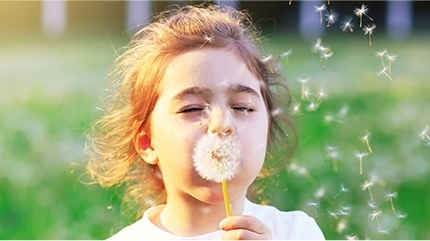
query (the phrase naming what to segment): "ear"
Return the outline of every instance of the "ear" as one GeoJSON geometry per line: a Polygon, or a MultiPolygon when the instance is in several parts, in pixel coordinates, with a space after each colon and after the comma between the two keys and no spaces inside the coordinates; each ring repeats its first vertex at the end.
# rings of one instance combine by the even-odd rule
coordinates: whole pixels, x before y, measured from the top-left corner
{"type": "Polygon", "coordinates": [[[137,151],[143,160],[148,163],[152,165],[154,165],[158,163],[158,158],[156,154],[156,153],[151,145],[151,141],[149,136],[144,132],[143,131],[138,134],[136,139],[135,142],[135,146],[137,151]]]}

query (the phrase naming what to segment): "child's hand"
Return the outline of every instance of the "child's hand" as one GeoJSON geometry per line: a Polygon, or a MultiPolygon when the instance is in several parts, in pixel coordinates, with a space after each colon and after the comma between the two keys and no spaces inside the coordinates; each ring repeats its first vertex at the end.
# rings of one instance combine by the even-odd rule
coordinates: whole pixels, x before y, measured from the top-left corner
{"type": "Polygon", "coordinates": [[[272,239],[271,231],[267,226],[258,219],[256,217],[243,215],[245,216],[232,216],[226,218],[220,222],[220,229],[227,231],[223,235],[223,240],[253,240],[268,239],[272,239]]]}

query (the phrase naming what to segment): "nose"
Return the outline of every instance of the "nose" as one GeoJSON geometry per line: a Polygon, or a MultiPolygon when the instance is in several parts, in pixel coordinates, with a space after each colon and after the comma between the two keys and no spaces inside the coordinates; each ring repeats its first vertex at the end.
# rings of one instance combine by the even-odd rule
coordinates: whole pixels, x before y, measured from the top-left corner
{"type": "Polygon", "coordinates": [[[228,111],[224,111],[220,108],[213,108],[210,117],[208,128],[208,133],[210,134],[214,134],[214,133],[219,135],[222,136],[230,135],[231,136],[235,134],[235,132],[232,121],[231,116],[231,115],[228,111]]]}

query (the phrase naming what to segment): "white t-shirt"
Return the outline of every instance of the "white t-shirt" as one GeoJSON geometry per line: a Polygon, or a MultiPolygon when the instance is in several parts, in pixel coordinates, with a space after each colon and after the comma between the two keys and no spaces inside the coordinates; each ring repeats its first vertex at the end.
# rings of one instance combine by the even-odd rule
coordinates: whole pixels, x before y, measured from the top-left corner
{"type": "MultiPolygon", "coordinates": [[[[296,211],[284,212],[279,210],[272,206],[264,206],[253,203],[247,200],[245,200],[243,215],[250,215],[255,216],[271,229],[273,239],[278,240],[325,240],[324,236],[321,230],[313,218],[310,217],[305,213],[301,211],[296,211]]],[[[146,210],[142,218],[134,223],[126,227],[108,239],[109,241],[120,240],[155,240],[159,239],[166,240],[176,239],[189,240],[220,240],[224,231],[220,230],[202,235],[191,237],[183,237],[172,234],[159,228],[149,220],[150,213],[161,207],[159,206],[146,210]]]]}

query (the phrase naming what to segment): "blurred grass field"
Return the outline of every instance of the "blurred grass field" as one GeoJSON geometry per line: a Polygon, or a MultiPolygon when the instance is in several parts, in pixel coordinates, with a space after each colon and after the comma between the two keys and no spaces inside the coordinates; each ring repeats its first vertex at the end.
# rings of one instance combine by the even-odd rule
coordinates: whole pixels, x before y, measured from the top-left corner
{"type": "MultiPolygon", "coordinates": [[[[430,239],[430,184],[430,143],[417,138],[426,125],[430,125],[430,97],[429,64],[430,48],[428,35],[416,35],[405,41],[395,41],[379,35],[373,36],[373,45],[369,47],[367,35],[330,35],[323,38],[323,42],[331,47],[334,56],[320,64],[320,56],[311,51],[315,40],[303,40],[292,34],[279,33],[271,36],[267,48],[268,53],[279,54],[292,48],[292,55],[282,61],[282,67],[291,86],[295,104],[300,104],[300,113],[295,116],[300,134],[300,145],[286,172],[280,175],[271,191],[271,203],[283,210],[301,209],[316,218],[328,239],[343,239],[354,235],[361,239],[430,239]],[[316,93],[322,87],[329,95],[314,112],[306,110],[308,103],[300,97],[301,87],[300,78],[310,78],[307,87],[316,93]],[[392,67],[393,82],[378,73],[381,63],[374,53],[383,49],[398,56],[392,67]],[[368,150],[360,138],[367,130],[371,133],[369,141],[374,153],[363,158],[363,174],[359,175],[359,162],[354,152],[368,150]],[[378,177],[371,191],[378,209],[369,208],[368,202],[370,198],[368,190],[363,191],[361,185],[372,178],[378,177]],[[394,209],[408,215],[405,219],[398,219],[384,195],[389,192],[397,192],[398,197],[393,199],[394,209]],[[330,216],[327,210],[340,210],[350,206],[349,215],[330,216]],[[326,149],[328,145],[336,147],[337,158],[329,158],[326,149]],[[348,192],[339,192],[341,184],[348,188],[348,192]],[[380,216],[371,215],[374,210],[382,211],[380,216]],[[328,115],[334,116],[334,121],[327,121],[328,115]],[[388,234],[380,233],[380,225],[388,234]],[[346,228],[339,229],[343,222],[346,228]],[[318,202],[314,206],[308,202],[318,202]]],[[[93,35],[51,40],[41,37],[3,38],[0,42],[0,239],[104,239],[124,226],[128,219],[121,216],[120,197],[121,189],[104,190],[97,186],[85,185],[79,181],[84,173],[84,132],[100,113],[95,109],[109,84],[108,72],[115,58],[115,52],[129,40],[126,35],[93,35]]],[[[282,158],[282,153],[277,153],[278,158],[282,158]]]]}

